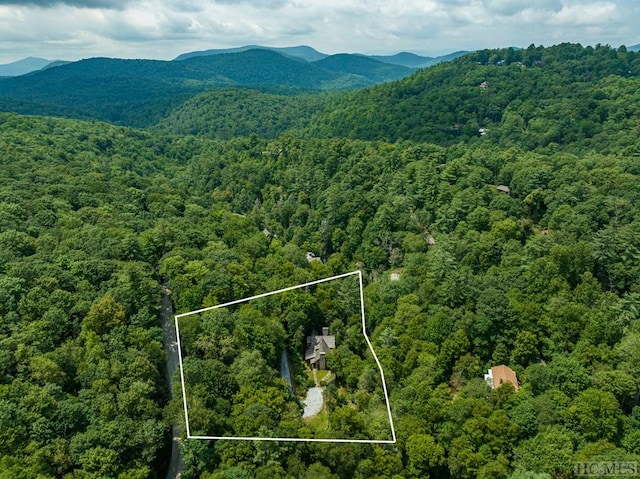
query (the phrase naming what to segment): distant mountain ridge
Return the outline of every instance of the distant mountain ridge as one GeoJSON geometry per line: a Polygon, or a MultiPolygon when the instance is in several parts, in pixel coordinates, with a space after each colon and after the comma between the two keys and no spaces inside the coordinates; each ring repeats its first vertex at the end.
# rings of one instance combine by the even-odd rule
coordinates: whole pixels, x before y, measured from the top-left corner
{"type": "Polygon", "coordinates": [[[421,56],[410,52],[401,52],[394,55],[387,56],[381,55],[372,55],[368,57],[385,63],[390,63],[405,66],[412,68],[421,68],[425,64],[435,59],[432,57],[421,56]]]}
{"type": "MultiPolygon", "coordinates": [[[[173,59],[173,61],[182,61],[196,57],[241,53],[253,50],[264,50],[276,52],[289,58],[312,63],[320,61],[333,55],[320,52],[309,46],[304,45],[288,47],[273,47],[257,45],[247,45],[239,47],[220,49],[212,49],[182,53],[173,59]]],[[[365,57],[385,64],[389,64],[412,69],[426,68],[442,62],[451,60],[470,52],[464,51],[459,51],[449,54],[435,57],[423,56],[408,52],[402,52],[392,55],[368,55],[357,53],[341,53],[337,55],[349,55],[355,57],[365,57]]],[[[52,60],[36,57],[28,57],[12,63],[0,64],[0,77],[11,77],[18,76],[48,68],[74,62],[58,60],[52,60]]]]}
{"type": "Polygon", "coordinates": [[[145,126],[156,121],[171,109],[197,93],[212,89],[236,87],[275,90],[288,89],[314,91],[345,90],[359,88],[406,77],[414,71],[410,68],[387,64],[365,57],[354,55],[328,57],[316,62],[309,62],[266,49],[255,49],[237,53],[197,56],[180,61],[131,60],[104,58],[87,59],[14,77],[0,78],[0,111],[10,111],[29,114],[45,114],[98,119],[131,126],[145,126]]]}
{"type": "MultiPolygon", "coordinates": [[[[184,53],[176,57],[173,61],[181,61],[191,58],[201,56],[217,55],[242,52],[254,49],[271,50],[293,58],[296,58],[310,62],[315,62],[320,61],[328,57],[335,56],[320,52],[309,46],[304,45],[292,47],[273,47],[257,45],[245,45],[247,46],[223,49],[211,49],[184,53]]],[[[348,55],[368,58],[380,62],[414,69],[425,68],[446,61],[450,61],[469,52],[470,51],[459,51],[436,57],[422,56],[414,53],[406,52],[401,52],[394,55],[368,55],[357,53],[340,53],[335,55],[348,55]]]]}
{"type": "Polygon", "coordinates": [[[184,53],[174,58],[174,61],[182,61],[193,57],[225,54],[232,53],[241,53],[250,50],[260,49],[274,51],[290,57],[302,59],[306,61],[313,62],[322,59],[330,55],[320,52],[309,46],[304,45],[291,47],[272,47],[256,45],[248,45],[244,46],[224,49],[210,49],[202,51],[196,51],[184,53]]]}
{"type": "Polygon", "coordinates": [[[350,54],[338,54],[329,56],[317,61],[313,62],[312,65],[334,72],[348,74],[357,75],[374,80],[376,83],[403,78],[413,73],[413,69],[396,64],[384,63],[366,56],[350,54]]]}
{"type": "Polygon", "coordinates": [[[427,57],[407,52],[402,52],[394,55],[388,56],[373,55],[368,57],[385,63],[389,63],[404,66],[415,69],[427,68],[440,63],[451,61],[466,54],[471,53],[470,51],[458,51],[435,57],[427,57]]]}
{"type": "MultiPolygon", "coordinates": [[[[291,58],[311,62],[317,62],[333,55],[323,53],[307,45],[303,45],[288,47],[274,47],[259,45],[246,45],[237,47],[186,52],[175,57],[172,61],[182,61],[194,57],[240,53],[252,50],[270,50],[291,58]]],[[[349,55],[365,57],[384,63],[415,69],[427,68],[440,63],[451,61],[473,51],[462,50],[434,57],[420,55],[405,51],[390,55],[368,55],[357,53],[340,53],[339,55],[349,55]]],[[[20,76],[35,71],[72,62],[57,60],[49,60],[37,57],[28,57],[14,62],[0,65],[0,77],[20,76]]],[[[626,47],[628,51],[640,51],[640,43],[626,47]]]]}
{"type": "Polygon", "coordinates": [[[23,75],[46,67],[54,61],[36,57],[29,57],[10,63],[0,65],[0,76],[7,76],[7,77],[23,75]]]}

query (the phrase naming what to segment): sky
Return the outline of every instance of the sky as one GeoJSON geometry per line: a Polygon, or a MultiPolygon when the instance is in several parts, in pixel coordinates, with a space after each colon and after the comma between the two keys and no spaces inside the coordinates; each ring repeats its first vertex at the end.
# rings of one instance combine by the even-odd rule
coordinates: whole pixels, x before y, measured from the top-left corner
{"type": "Polygon", "coordinates": [[[614,46],[639,44],[640,40],[637,24],[640,19],[640,1],[636,0],[0,0],[0,65],[29,56],[68,60],[102,56],[122,58],[147,58],[167,60],[185,52],[215,48],[227,48],[253,44],[278,47],[308,45],[324,53],[392,54],[402,51],[434,56],[455,51],[514,46],[525,47],[531,44],[548,46],[563,42],[576,42],[584,45],[607,44],[614,46]]]}

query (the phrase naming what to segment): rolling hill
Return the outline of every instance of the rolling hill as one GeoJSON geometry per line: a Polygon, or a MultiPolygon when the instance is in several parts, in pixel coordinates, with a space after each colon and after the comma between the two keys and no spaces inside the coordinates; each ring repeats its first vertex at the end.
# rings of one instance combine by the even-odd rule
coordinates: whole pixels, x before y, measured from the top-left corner
{"type": "MultiPolygon", "coordinates": [[[[503,138],[531,147],[567,143],[579,139],[585,143],[597,143],[603,134],[636,129],[626,118],[629,110],[638,101],[624,93],[625,103],[611,94],[611,75],[628,78],[619,80],[615,88],[632,92],[640,73],[636,53],[612,50],[608,47],[584,48],[579,45],[564,44],[547,48],[485,50],[417,72],[403,79],[351,92],[336,93],[332,96],[311,96],[303,97],[243,92],[231,93],[208,92],[197,96],[174,110],[159,126],[172,132],[198,134],[218,138],[228,138],[251,133],[270,138],[286,131],[294,131],[306,137],[399,141],[404,140],[435,142],[444,145],[486,137],[503,138]]],[[[335,55],[316,62],[328,69],[355,71],[359,61],[363,66],[372,60],[365,57],[355,58],[349,55],[335,55]]]]}
{"type": "Polygon", "coordinates": [[[329,56],[312,64],[326,70],[338,73],[358,75],[364,79],[374,80],[375,83],[379,83],[403,78],[413,73],[412,69],[398,65],[381,62],[366,56],[349,54],[339,54],[329,56]]]}
{"type": "Polygon", "coordinates": [[[190,98],[164,118],[156,125],[155,130],[179,134],[192,134],[224,140],[253,134],[263,138],[275,138],[284,132],[304,129],[317,114],[333,107],[335,102],[342,98],[342,93],[284,94],[265,92],[253,89],[229,88],[205,91],[190,98]]]}
{"type": "Polygon", "coordinates": [[[497,134],[495,128],[510,119],[522,140],[533,145],[564,142],[570,136],[593,137],[610,116],[605,100],[612,94],[597,91],[611,74],[637,80],[640,70],[637,53],[620,51],[604,46],[594,48],[571,44],[562,44],[550,48],[534,47],[523,49],[483,50],[416,73],[397,82],[388,83],[349,93],[332,109],[327,109],[309,125],[308,136],[345,137],[372,140],[396,141],[401,140],[428,141],[447,144],[479,136],[482,128],[497,134]],[[534,114],[555,126],[551,131],[544,125],[528,124],[534,114]],[[589,117],[590,121],[571,121],[576,114],[589,117]]]}
{"type": "Polygon", "coordinates": [[[316,91],[353,90],[403,78],[411,75],[415,67],[441,62],[443,57],[432,58],[406,53],[390,56],[371,57],[358,54],[325,55],[307,46],[276,48],[249,45],[240,48],[209,50],[182,54],[172,61],[92,58],[74,62],[51,61],[42,59],[26,59],[5,70],[5,77],[0,76],[0,111],[102,120],[121,125],[144,127],[156,123],[189,98],[204,91],[221,88],[250,88],[281,92],[285,90],[316,91]],[[19,72],[26,72],[19,76],[11,76],[19,72]]]}
{"type": "Polygon", "coordinates": [[[131,126],[145,126],[155,122],[189,97],[203,91],[216,88],[239,87],[314,90],[337,90],[364,87],[411,73],[409,69],[393,67],[371,60],[365,64],[358,58],[338,69],[330,63],[331,69],[312,63],[291,58],[270,50],[258,49],[238,53],[198,56],[179,61],[135,60],[96,58],[79,61],[17,77],[0,79],[0,110],[31,114],[45,114],[98,119],[131,126]]]}

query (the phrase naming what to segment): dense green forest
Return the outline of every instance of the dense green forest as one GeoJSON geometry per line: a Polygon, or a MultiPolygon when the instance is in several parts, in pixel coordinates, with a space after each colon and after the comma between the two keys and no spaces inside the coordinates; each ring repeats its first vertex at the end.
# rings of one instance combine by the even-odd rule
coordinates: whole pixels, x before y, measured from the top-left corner
{"type": "Polygon", "coordinates": [[[125,126],[146,127],[154,124],[174,108],[196,93],[230,87],[276,90],[288,89],[301,92],[354,89],[405,77],[415,71],[407,67],[389,64],[357,55],[345,55],[331,56],[317,62],[309,62],[264,49],[254,49],[237,53],[201,56],[194,56],[180,61],[130,60],[107,58],[92,58],[48,68],[20,76],[0,78],[0,110],[25,114],[50,115],[84,119],[95,119],[125,126]]]}
{"type": "MultiPolygon", "coordinates": [[[[346,277],[242,302],[238,305],[213,309],[179,318],[179,324],[187,407],[189,412],[190,436],[290,438],[325,440],[393,441],[387,397],[383,394],[380,371],[367,345],[362,332],[358,277],[351,273],[346,277]],[[341,339],[336,350],[327,355],[326,363],[313,374],[304,361],[307,335],[326,326],[341,339]],[[323,396],[327,407],[305,417],[302,403],[309,389],[317,384],[325,386],[323,396]],[[281,361],[288,361],[291,369],[291,386],[280,374],[281,361]]],[[[270,290],[276,286],[275,277],[267,277],[265,283],[270,290]]]]}
{"type": "MultiPolygon", "coordinates": [[[[572,477],[575,461],[640,461],[640,181],[638,53],[565,44],[556,47],[483,51],[417,73],[403,80],[355,92],[315,97],[229,91],[201,94],[148,130],[70,119],[0,113],[0,479],[160,478],[167,466],[172,424],[184,422],[179,381],[173,380],[174,400],[167,385],[159,313],[163,281],[168,285],[176,312],[185,312],[359,269],[364,273],[368,333],[384,368],[398,440],[394,445],[183,441],[184,478],[493,478],[538,479],[572,477]],[[491,390],[481,375],[499,363],[514,368],[522,385],[516,393],[510,384],[491,390]],[[212,120],[199,125],[189,105],[212,120]],[[322,261],[307,262],[306,252],[314,252],[322,261]],[[216,110],[237,116],[216,120],[216,110]],[[273,111],[274,122],[268,126],[265,111],[273,111]]],[[[340,346],[328,358],[340,390],[332,396],[330,430],[358,438],[376,424],[368,413],[381,399],[381,388],[369,362],[358,357],[363,346],[342,295],[335,291],[315,299],[300,295],[279,316],[276,309],[211,315],[196,327],[187,374],[205,386],[193,392],[206,429],[261,433],[261,427],[301,434],[273,370],[277,369],[275,344],[300,342],[308,318],[323,310],[340,346]]]]}

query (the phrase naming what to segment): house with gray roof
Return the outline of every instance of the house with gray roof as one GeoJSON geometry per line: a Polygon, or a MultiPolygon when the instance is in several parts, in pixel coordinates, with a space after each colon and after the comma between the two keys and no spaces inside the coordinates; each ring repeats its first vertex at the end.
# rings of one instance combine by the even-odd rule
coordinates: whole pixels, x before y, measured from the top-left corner
{"type": "Polygon", "coordinates": [[[305,361],[308,361],[312,368],[319,369],[326,369],[326,361],[325,357],[328,352],[335,349],[335,336],[329,334],[329,327],[322,327],[322,334],[318,334],[314,331],[311,335],[307,337],[307,347],[305,353],[305,361]]]}

